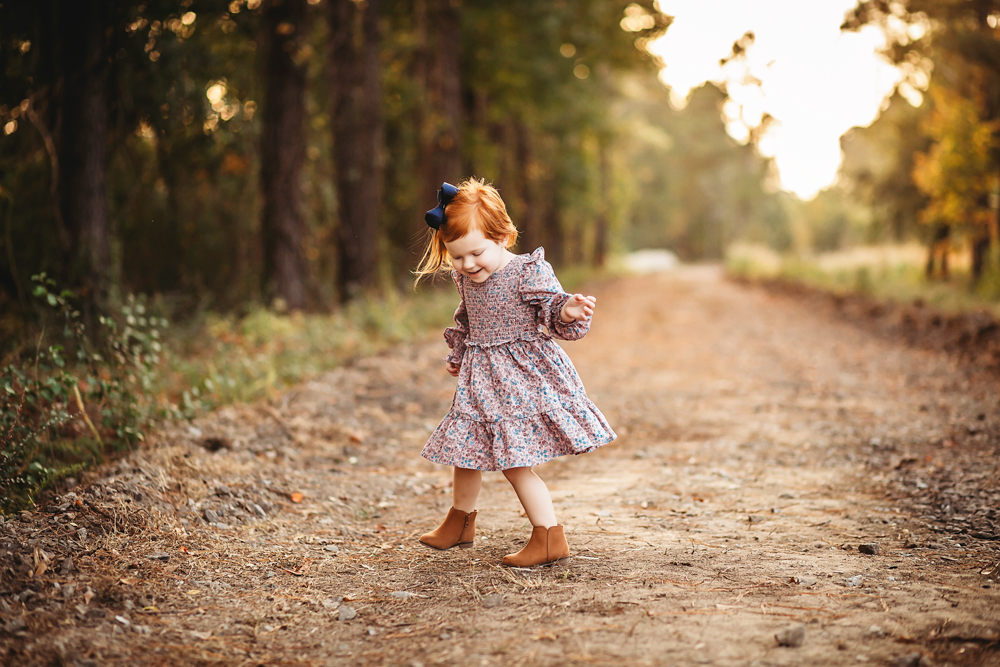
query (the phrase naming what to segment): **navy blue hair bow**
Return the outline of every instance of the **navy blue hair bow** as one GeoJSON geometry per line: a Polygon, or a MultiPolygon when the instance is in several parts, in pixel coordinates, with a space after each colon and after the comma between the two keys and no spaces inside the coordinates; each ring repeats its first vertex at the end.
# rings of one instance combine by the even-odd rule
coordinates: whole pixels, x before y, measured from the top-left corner
{"type": "Polygon", "coordinates": [[[445,213],[445,209],[452,200],[458,193],[458,188],[446,182],[445,181],[437,192],[438,206],[431,210],[425,214],[425,220],[430,228],[437,230],[447,221],[445,213]]]}

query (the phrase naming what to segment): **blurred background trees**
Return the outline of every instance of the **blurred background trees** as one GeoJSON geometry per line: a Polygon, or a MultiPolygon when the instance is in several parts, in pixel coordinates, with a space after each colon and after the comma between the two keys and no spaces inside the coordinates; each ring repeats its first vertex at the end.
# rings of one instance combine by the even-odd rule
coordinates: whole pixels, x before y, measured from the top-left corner
{"type": "Polygon", "coordinates": [[[441,182],[477,175],[497,184],[523,234],[521,252],[542,244],[556,263],[602,263],[612,251],[651,244],[672,246],[687,259],[720,257],[727,242],[750,230],[762,239],[783,242],[777,197],[766,189],[767,161],[727,137],[717,109],[725,95],[712,85],[699,90],[688,110],[673,111],[644,45],[670,25],[650,0],[483,1],[437,0],[104,0],[92,4],[43,0],[0,7],[0,246],[0,306],[9,334],[28,312],[29,276],[45,270],[99,305],[131,291],[155,294],[177,315],[205,308],[227,311],[258,303],[321,310],[372,289],[406,286],[425,234],[422,218],[441,182]]]}
{"type": "MultiPolygon", "coordinates": [[[[41,0],[0,6],[0,331],[10,339],[30,316],[30,275],[46,271],[99,307],[133,291],[153,295],[175,316],[207,310],[239,313],[257,303],[282,308],[324,310],[366,293],[405,288],[427,232],[421,219],[441,181],[476,175],[498,185],[522,234],[519,252],[543,245],[556,264],[600,265],[617,251],[666,246],[688,260],[721,258],[736,240],[765,244],[776,250],[832,250],[856,243],[917,239],[968,247],[976,275],[989,268],[989,245],[996,247],[1000,170],[1000,3],[996,0],[864,0],[845,18],[845,31],[879,23],[892,39],[889,55],[906,75],[877,122],[844,135],[840,182],[807,203],[780,191],[772,163],[756,150],[763,127],[744,145],[730,138],[720,111],[727,91],[709,83],[694,91],[685,109],[673,108],[644,45],[670,28],[652,0],[504,0],[227,0],[108,0],[83,4],[41,0]]],[[[750,34],[734,46],[733,59],[753,44],[750,34]]]]}
{"type": "Polygon", "coordinates": [[[898,89],[920,107],[908,107],[903,95],[894,95],[881,117],[867,129],[851,131],[843,140],[846,158],[842,172],[844,186],[860,194],[874,214],[873,236],[921,236],[932,250],[948,239],[969,249],[973,282],[979,281],[987,267],[1000,278],[1000,125],[1000,3],[996,0],[863,0],[846,17],[843,30],[855,30],[867,24],[879,24],[890,38],[887,54],[905,75],[898,89]]]}

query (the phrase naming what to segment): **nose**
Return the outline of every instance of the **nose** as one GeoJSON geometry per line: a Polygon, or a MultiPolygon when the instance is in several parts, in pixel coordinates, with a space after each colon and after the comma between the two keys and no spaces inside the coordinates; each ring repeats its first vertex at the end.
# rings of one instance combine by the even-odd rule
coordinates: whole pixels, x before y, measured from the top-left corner
{"type": "Polygon", "coordinates": [[[465,270],[470,270],[474,265],[474,258],[470,256],[468,257],[463,257],[461,261],[462,261],[462,268],[465,270]]]}

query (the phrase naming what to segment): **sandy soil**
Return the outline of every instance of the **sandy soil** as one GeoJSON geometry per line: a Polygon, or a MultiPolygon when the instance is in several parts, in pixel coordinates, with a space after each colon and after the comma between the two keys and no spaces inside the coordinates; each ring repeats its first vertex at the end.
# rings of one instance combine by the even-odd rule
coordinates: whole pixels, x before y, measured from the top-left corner
{"type": "Polygon", "coordinates": [[[475,549],[438,552],[419,546],[417,536],[436,525],[450,506],[449,471],[419,459],[419,448],[449,405],[454,380],[444,370],[441,338],[353,364],[288,392],[275,404],[232,407],[159,435],[156,444],[101,472],[36,511],[0,526],[0,646],[6,664],[487,665],[1000,665],[998,477],[1000,419],[995,376],[981,375],[942,353],[913,349],[843,321],[833,307],[726,281],[713,267],[685,267],[666,275],[622,279],[590,287],[599,299],[597,320],[587,339],[566,345],[592,396],[622,437],[590,455],[557,460],[541,467],[568,533],[574,557],[553,566],[526,570],[499,568],[501,555],[520,548],[530,532],[513,493],[499,472],[485,476],[475,549]],[[878,555],[858,551],[873,543],[878,555]]]}

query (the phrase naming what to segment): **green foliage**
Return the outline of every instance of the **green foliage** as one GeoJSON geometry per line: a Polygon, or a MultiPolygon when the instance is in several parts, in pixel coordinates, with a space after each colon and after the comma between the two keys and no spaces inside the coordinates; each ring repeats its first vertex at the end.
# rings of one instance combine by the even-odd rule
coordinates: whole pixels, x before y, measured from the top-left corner
{"type": "Polygon", "coordinates": [[[915,156],[914,181],[930,201],[922,214],[925,222],[948,224],[960,229],[969,227],[984,229],[994,214],[984,205],[998,177],[991,156],[1000,146],[997,135],[1000,130],[1000,120],[989,121],[980,117],[980,104],[968,99],[947,87],[934,85],[932,89],[933,110],[922,129],[933,142],[928,151],[915,156]]]}
{"type": "Polygon", "coordinates": [[[916,155],[927,149],[929,141],[920,130],[931,106],[927,104],[915,107],[897,92],[890,99],[887,106],[869,127],[851,129],[840,139],[843,156],[838,190],[844,191],[844,196],[856,205],[864,205],[870,212],[870,222],[861,240],[868,243],[885,242],[901,242],[921,237],[919,214],[928,201],[913,179],[913,167],[916,155]]]}
{"type": "Polygon", "coordinates": [[[4,433],[0,453],[0,509],[9,510],[32,500],[39,490],[55,479],[70,474],[107,453],[130,449],[144,438],[143,430],[152,415],[146,394],[155,382],[160,361],[160,334],[167,320],[148,314],[144,301],[130,296],[115,317],[101,316],[89,325],[73,304],[74,293],[57,290],[55,282],[44,273],[34,276],[33,294],[45,308],[44,324],[31,354],[24,353],[0,369],[0,433],[4,433]]]}
{"type": "MultiPolygon", "coordinates": [[[[908,179],[906,171],[911,165],[912,183],[919,190],[918,196],[910,199],[922,221],[940,229],[946,226],[957,238],[965,237],[976,254],[977,241],[997,236],[995,211],[990,211],[990,193],[1000,191],[1000,33],[997,29],[1000,6],[998,0],[901,0],[895,3],[884,0],[863,0],[847,15],[842,29],[857,30],[868,24],[880,25],[890,38],[886,53],[905,75],[898,88],[910,98],[921,97],[919,90],[928,90],[930,95],[924,97],[926,110],[920,114],[895,115],[899,129],[908,131],[910,136],[901,135],[895,143],[901,152],[894,157],[895,176],[881,181],[901,183],[908,179]]],[[[910,185],[895,192],[898,198],[910,185]]],[[[908,209],[904,202],[897,210],[908,209]]]]}

